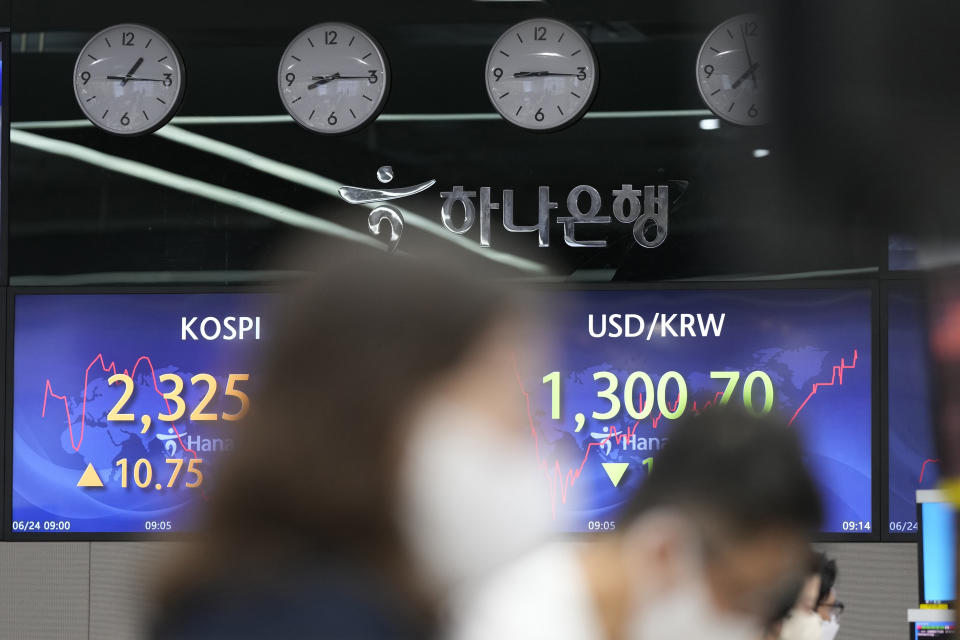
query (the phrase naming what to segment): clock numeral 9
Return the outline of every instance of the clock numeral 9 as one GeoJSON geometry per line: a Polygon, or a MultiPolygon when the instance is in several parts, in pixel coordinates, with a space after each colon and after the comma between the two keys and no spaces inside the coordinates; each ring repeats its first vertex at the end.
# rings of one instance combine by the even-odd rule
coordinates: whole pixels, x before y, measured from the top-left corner
{"type": "Polygon", "coordinates": [[[89,71],[85,71],[80,74],[81,81],[82,80],[84,85],[86,85],[89,81],[91,77],[91,75],[89,71]]]}
{"type": "Polygon", "coordinates": [[[753,104],[750,108],[747,113],[748,116],[752,118],[756,118],[757,117],[759,113],[757,108],[755,104],[753,104]]]}
{"type": "Polygon", "coordinates": [[[130,125],[130,119],[128,115],[128,112],[125,112],[121,118],[120,121],[121,125],[126,126],[130,125]]]}
{"type": "Polygon", "coordinates": [[[542,26],[537,26],[534,30],[534,39],[540,41],[546,40],[546,27],[542,26]]]}
{"type": "Polygon", "coordinates": [[[337,45],[337,32],[334,30],[325,31],[325,45],[337,45]]]}
{"type": "Polygon", "coordinates": [[[163,86],[168,87],[172,85],[173,83],[172,78],[172,74],[170,73],[165,73],[164,72],[163,77],[164,75],[163,86]]]}
{"type": "Polygon", "coordinates": [[[545,115],[543,113],[542,108],[541,108],[536,111],[536,112],[534,117],[536,121],[540,122],[544,120],[545,119],[545,115]]]}
{"type": "Polygon", "coordinates": [[[577,67],[578,71],[577,75],[576,73],[576,78],[581,81],[585,80],[587,76],[586,71],[586,67],[580,66],[581,67],[577,67]]]}
{"type": "Polygon", "coordinates": [[[122,32],[122,46],[134,46],[134,37],[135,37],[133,32],[122,32]]]}
{"type": "Polygon", "coordinates": [[[494,68],[493,70],[493,74],[495,78],[496,81],[498,81],[502,78],[503,74],[503,70],[500,68],[494,68]]]}
{"type": "Polygon", "coordinates": [[[370,77],[368,79],[370,84],[374,84],[378,82],[377,70],[371,70],[368,72],[370,77]]]}
{"type": "Polygon", "coordinates": [[[335,115],[335,111],[332,111],[328,117],[327,120],[328,124],[332,126],[336,125],[338,121],[338,119],[335,115]]]}
{"type": "Polygon", "coordinates": [[[295,74],[291,72],[288,72],[285,76],[285,80],[287,81],[288,87],[292,85],[292,84],[295,80],[295,74]]]}
{"type": "Polygon", "coordinates": [[[709,65],[704,66],[703,70],[706,77],[709,78],[712,76],[715,70],[713,65],[709,65]]]}

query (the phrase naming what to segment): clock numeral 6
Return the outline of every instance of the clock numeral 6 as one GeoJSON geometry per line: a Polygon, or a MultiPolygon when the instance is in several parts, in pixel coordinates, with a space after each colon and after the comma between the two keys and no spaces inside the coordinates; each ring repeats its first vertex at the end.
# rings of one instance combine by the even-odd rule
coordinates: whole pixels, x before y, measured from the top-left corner
{"type": "Polygon", "coordinates": [[[541,108],[536,111],[536,112],[534,116],[535,120],[539,122],[543,121],[545,119],[545,115],[543,113],[542,108],[541,108]]]}
{"type": "Polygon", "coordinates": [[[332,111],[328,117],[327,119],[327,123],[332,126],[336,125],[338,121],[338,119],[335,115],[335,111],[332,111]]]}
{"type": "Polygon", "coordinates": [[[496,80],[498,81],[502,78],[503,74],[503,70],[500,68],[494,68],[493,70],[493,74],[496,80]]]}
{"type": "Polygon", "coordinates": [[[295,74],[291,72],[289,72],[285,75],[285,79],[287,82],[288,87],[292,85],[292,84],[295,80],[295,74]]]}
{"type": "Polygon", "coordinates": [[[89,81],[91,77],[91,75],[89,71],[85,71],[80,74],[81,81],[82,80],[84,85],[86,85],[89,81]]]}
{"type": "Polygon", "coordinates": [[[755,104],[753,104],[750,108],[747,113],[748,116],[752,118],[756,118],[757,117],[759,113],[757,108],[755,104]]]}
{"type": "Polygon", "coordinates": [[[706,77],[709,78],[712,76],[715,70],[714,66],[709,64],[704,66],[703,70],[706,77]]]}
{"type": "Polygon", "coordinates": [[[130,119],[127,112],[126,111],[120,119],[120,123],[124,126],[128,126],[130,123],[130,119]]]}

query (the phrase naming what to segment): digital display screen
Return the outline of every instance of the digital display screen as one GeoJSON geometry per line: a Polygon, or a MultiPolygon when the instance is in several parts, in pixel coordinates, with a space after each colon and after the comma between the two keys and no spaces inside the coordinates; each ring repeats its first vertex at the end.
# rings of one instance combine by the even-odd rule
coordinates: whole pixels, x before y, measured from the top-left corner
{"type": "Polygon", "coordinates": [[[656,463],[656,453],[668,444],[673,421],[727,402],[744,406],[755,412],[776,411],[801,433],[808,464],[822,492],[826,515],[822,532],[864,534],[872,533],[872,291],[859,289],[561,291],[544,293],[544,308],[550,308],[549,341],[555,348],[547,361],[532,369],[518,362],[518,383],[529,404],[530,432],[558,529],[570,532],[608,531],[616,528],[620,511],[656,463]]]}
{"type": "Polygon", "coordinates": [[[891,287],[887,293],[888,341],[888,381],[887,385],[888,419],[889,510],[888,529],[891,533],[917,533],[917,528],[916,490],[934,489],[940,480],[941,465],[936,449],[930,391],[930,363],[923,296],[915,287],[891,287]]]}
{"type": "Polygon", "coordinates": [[[270,319],[262,314],[271,294],[255,293],[123,294],[15,295],[14,302],[11,524],[13,534],[130,533],[192,530],[195,505],[207,499],[216,486],[216,459],[232,448],[238,423],[248,409],[256,387],[256,371],[250,370],[269,335],[270,319]]]}
{"type": "Polygon", "coordinates": [[[956,536],[954,527],[955,513],[951,505],[943,502],[925,502],[920,506],[922,522],[921,531],[923,592],[922,597],[924,603],[946,603],[954,601],[956,596],[955,573],[956,551],[955,544],[956,536]]]}
{"type": "Polygon", "coordinates": [[[914,640],[919,640],[927,638],[935,638],[942,639],[954,637],[956,629],[955,623],[949,622],[916,622],[914,640]]]}

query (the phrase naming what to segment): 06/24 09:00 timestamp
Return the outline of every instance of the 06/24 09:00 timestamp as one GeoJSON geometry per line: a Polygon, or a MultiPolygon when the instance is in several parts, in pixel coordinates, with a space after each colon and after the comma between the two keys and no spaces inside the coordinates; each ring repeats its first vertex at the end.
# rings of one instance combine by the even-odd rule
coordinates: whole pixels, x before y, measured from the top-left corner
{"type": "Polygon", "coordinates": [[[46,521],[32,520],[16,521],[12,521],[12,530],[16,532],[65,532],[70,530],[71,526],[71,522],[67,520],[52,520],[46,521]]]}

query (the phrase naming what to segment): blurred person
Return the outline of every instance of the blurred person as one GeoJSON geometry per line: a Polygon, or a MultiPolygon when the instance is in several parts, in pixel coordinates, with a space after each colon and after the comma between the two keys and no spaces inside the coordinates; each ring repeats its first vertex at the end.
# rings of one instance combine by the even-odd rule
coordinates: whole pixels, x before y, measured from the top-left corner
{"type": "Polygon", "coordinates": [[[820,586],[816,609],[821,618],[822,640],[834,640],[840,628],[839,619],[844,610],[844,604],[838,600],[836,591],[837,567],[836,560],[824,558],[820,572],[820,586]]]}
{"type": "Polygon", "coordinates": [[[652,472],[620,516],[617,531],[580,546],[571,542],[547,545],[507,568],[483,586],[464,595],[455,609],[452,640],[488,640],[492,638],[522,638],[526,640],[661,640],[665,638],[696,638],[700,640],[755,640],[763,635],[763,625],[795,598],[806,558],[808,534],[819,524],[821,509],[815,485],[803,462],[797,435],[778,420],[718,408],[681,421],[672,431],[669,445],[658,454],[652,472]]]}
{"type": "Polygon", "coordinates": [[[818,612],[817,608],[821,587],[821,575],[825,561],[825,557],[822,553],[811,552],[808,559],[807,570],[799,594],[793,607],[783,622],[780,634],[780,640],[820,640],[822,635],[822,621],[818,612]]]}
{"type": "Polygon", "coordinates": [[[446,265],[422,263],[398,256],[340,257],[329,258],[294,292],[260,370],[258,391],[231,458],[226,461],[208,511],[205,535],[180,559],[160,590],[155,639],[227,638],[290,638],[419,639],[435,637],[438,601],[446,591],[523,552],[549,530],[549,512],[533,480],[538,477],[524,425],[524,407],[511,378],[514,353],[521,349],[523,316],[502,291],[478,283],[446,265]]]}

